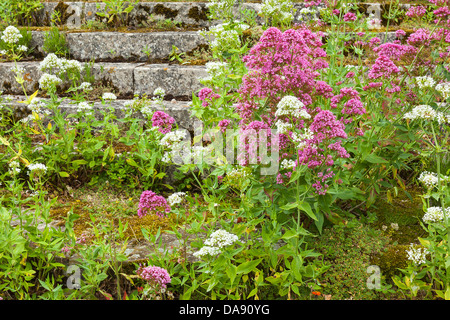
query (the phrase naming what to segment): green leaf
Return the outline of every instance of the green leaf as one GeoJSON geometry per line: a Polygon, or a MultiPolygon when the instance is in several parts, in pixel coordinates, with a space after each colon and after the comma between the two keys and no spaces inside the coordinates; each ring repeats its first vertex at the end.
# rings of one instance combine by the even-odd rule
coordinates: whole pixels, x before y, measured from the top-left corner
{"type": "Polygon", "coordinates": [[[59,175],[62,177],[69,177],[70,175],[66,172],[59,172],[59,175]]]}
{"type": "Polygon", "coordinates": [[[238,266],[237,269],[236,274],[246,274],[254,270],[259,263],[263,260],[261,257],[260,259],[249,261],[243,263],[238,266]]]}
{"type": "Polygon", "coordinates": [[[367,161],[374,164],[388,163],[388,161],[374,154],[370,154],[364,159],[367,161]]]}

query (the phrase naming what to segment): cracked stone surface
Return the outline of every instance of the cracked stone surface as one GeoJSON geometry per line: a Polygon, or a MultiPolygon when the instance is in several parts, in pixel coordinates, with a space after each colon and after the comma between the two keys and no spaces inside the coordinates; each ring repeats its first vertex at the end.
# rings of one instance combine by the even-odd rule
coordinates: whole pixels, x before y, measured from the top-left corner
{"type": "MultiPolygon", "coordinates": [[[[204,66],[183,66],[163,64],[157,64],[147,65],[136,63],[95,63],[92,70],[95,79],[103,85],[112,87],[119,98],[133,98],[134,95],[140,95],[145,94],[152,95],[154,90],[159,87],[163,89],[174,98],[182,97],[186,100],[189,100],[193,92],[203,87],[197,79],[207,76],[204,66]]],[[[7,94],[17,95],[18,94],[23,94],[23,90],[19,84],[15,81],[15,76],[11,69],[15,64],[11,62],[0,63],[0,90],[7,94]]],[[[24,84],[27,94],[31,94],[40,88],[38,82],[42,73],[39,69],[39,61],[32,62],[19,62],[18,65],[24,68],[27,75],[27,79],[24,84]]]]}
{"type": "MultiPolygon", "coordinates": [[[[152,16],[163,20],[168,19],[184,23],[188,25],[196,25],[201,27],[205,27],[220,23],[222,21],[211,21],[207,19],[208,9],[205,2],[177,2],[173,3],[163,2],[139,2],[128,15],[128,20],[124,15],[123,19],[126,20],[128,25],[135,26],[146,21],[152,16]]],[[[56,8],[64,17],[64,25],[70,28],[79,28],[89,20],[102,20],[96,13],[105,10],[105,3],[77,2],[65,2],[64,7],[57,8],[57,2],[45,2],[43,8],[35,16],[40,25],[50,25],[50,19],[53,12],[56,8]]],[[[376,18],[383,15],[383,8],[377,3],[364,3],[365,12],[367,17],[372,13],[376,18]]],[[[311,16],[300,13],[302,9],[307,6],[303,3],[294,3],[293,7],[296,9],[294,16],[294,23],[298,23],[311,16]]],[[[241,9],[254,11],[258,14],[261,10],[261,3],[243,3],[241,9]]],[[[235,16],[242,21],[240,14],[239,6],[235,6],[233,11],[235,16]]],[[[256,16],[256,22],[260,24],[264,22],[262,17],[256,16]]],[[[401,8],[408,8],[410,4],[404,4],[401,8]]],[[[318,13],[319,7],[309,9],[311,9],[318,13]]]]}
{"type": "Polygon", "coordinates": [[[159,87],[165,89],[166,93],[169,93],[174,96],[185,96],[189,98],[192,97],[192,93],[203,88],[198,79],[206,77],[208,75],[204,66],[179,66],[164,64],[155,64],[153,65],[145,65],[137,67],[134,72],[135,80],[135,94],[141,95],[144,94],[152,94],[155,89],[159,87]]]}
{"type": "MultiPolygon", "coordinates": [[[[70,32],[66,33],[66,41],[70,56],[74,59],[81,61],[90,61],[93,57],[96,62],[112,60],[145,62],[149,59],[167,59],[172,51],[172,45],[176,46],[180,52],[189,52],[201,45],[207,44],[206,40],[195,32],[157,32],[135,33],[111,32],[70,32]],[[143,51],[147,51],[150,50],[149,56],[143,51]]],[[[45,32],[37,31],[33,31],[31,47],[34,47],[36,52],[45,56],[46,55],[43,49],[44,36],[45,32]]]]}

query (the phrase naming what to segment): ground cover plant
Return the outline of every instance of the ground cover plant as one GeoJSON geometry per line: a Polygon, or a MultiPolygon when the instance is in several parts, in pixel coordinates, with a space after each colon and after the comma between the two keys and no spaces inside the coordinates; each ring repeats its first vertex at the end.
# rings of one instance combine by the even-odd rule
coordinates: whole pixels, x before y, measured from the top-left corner
{"type": "MultiPolygon", "coordinates": [[[[25,89],[30,76],[21,61],[37,59],[31,47],[32,12],[40,7],[33,1],[12,19],[0,16],[4,25],[0,38],[0,57],[9,64],[15,81],[24,91],[20,109],[7,94],[0,96],[0,297],[4,300],[44,300],[251,299],[281,300],[380,299],[450,299],[449,147],[450,101],[450,13],[448,0],[423,1],[404,8],[399,1],[383,2],[385,10],[368,16],[359,3],[348,1],[306,1],[299,19],[290,0],[263,0],[259,14],[241,9],[234,1],[209,1],[207,17],[216,23],[196,31],[208,44],[195,52],[180,52],[174,45],[167,60],[175,64],[202,64],[208,76],[197,79],[203,88],[193,91],[188,110],[193,127],[182,126],[169,108],[171,93],[160,87],[147,95],[137,95],[123,104],[122,114],[117,114],[118,93],[98,83],[92,73],[93,62],[73,60],[65,47],[64,28],[57,18],[44,37],[45,56],[39,61],[38,89],[30,93],[25,89]],[[61,108],[69,101],[72,112],[61,108]]],[[[126,28],[137,2],[114,1],[107,1],[97,23],[99,28],[126,28]]],[[[145,28],[173,28],[173,19],[162,22],[150,19],[145,28]]],[[[141,51],[151,57],[148,46],[141,51]]]]}

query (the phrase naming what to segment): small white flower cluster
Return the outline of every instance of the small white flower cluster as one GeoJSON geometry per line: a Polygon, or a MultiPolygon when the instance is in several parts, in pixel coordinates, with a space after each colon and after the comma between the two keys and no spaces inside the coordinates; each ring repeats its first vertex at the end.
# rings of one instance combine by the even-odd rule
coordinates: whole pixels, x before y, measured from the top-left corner
{"type": "Polygon", "coordinates": [[[82,102],[80,102],[77,106],[77,113],[82,113],[85,115],[92,115],[93,113],[93,108],[88,102],[84,101],[82,102]]]}
{"type": "Polygon", "coordinates": [[[271,19],[273,24],[278,22],[283,24],[287,24],[291,23],[294,18],[295,9],[293,7],[293,3],[289,0],[264,0],[261,6],[261,15],[267,19],[271,19]]]}
{"type": "Polygon", "coordinates": [[[223,52],[227,51],[231,49],[239,49],[241,46],[241,42],[239,36],[239,30],[241,32],[249,28],[249,26],[243,23],[238,23],[233,25],[233,27],[228,23],[225,23],[210,27],[209,31],[203,30],[198,31],[198,34],[204,37],[209,40],[211,50],[217,52],[223,52]]]}
{"type": "Polygon", "coordinates": [[[233,12],[232,12],[234,4],[235,4],[235,0],[210,0],[206,5],[208,8],[210,13],[210,17],[211,19],[220,20],[225,20],[229,19],[233,17],[233,12]]]}
{"type": "MultiPolygon", "coordinates": [[[[431,189],[437,186],[438,184],[438,177],[437,173],[430,172],[426,171],[425,171],[421,173],[418,179],[420,182],[424,184],[427,188],[427,189],[431,189]]],[[[448,176],[442,175],[441,178],[442,181],[446,181],[450,178],[448,176]]]]}
{"type": "Polygon", "coordinates": [[[412,244],[411,243],[409,250],[406,250],[408,260],[414,262],[417,266],[426,262],[426,255],[429,254],[428,250],[425,248],[418,247],[412,244]]]}
{"type": "Polygon", "coordinates": [[[89,91],[93,90],[91,83],[87,82],[83,82],[83,84],[82,82],[78,88],[79,90],[86,91],[86,92],[89,91]]]}
{"type": "Polygon", "coordinates": [[[297,149],[301,150],[306,146],[307,142],[307,140],[311,140],[314,136],[314,133],[308,128],[304,128],[304,133],[292,132],[291,138],[293,142],[297,144],[296,147],[297,149]]]}
{"type": "Polygon", "coordinates": [[[442,112],[434,110],[431,106],[427,105],[419,105],[415,107],[414,107],[412,111],[410,112],[405,113],[403,117],[404,119],[413,120],[421,119],[425,120],[436,121],[440,124],[446,123],[450,123],[450,115],[442,113],[442,112]]]}
{"type": "Polygon", "coordinates": [[[47,167],[43,164],[39,163],[34,163],[36,164],[29,164],[28,167],[27,167],[30,172],[34,172],[45,173],[47,171],[47,167]]]}
{"type": "Polygon", "coordinates": [[[39,87],[43,90],[47,91],[51,89],[51,88],[55,88],[62,83],[62,80],[58,77],[57,76],[52,74],[44,73],[40,78],[38,82],[39,82],[39,87]]]}
{"type": "Polygon", "coordinates": [[[177,131],[173,131],[166,133],[162,139],[161,138],[160,145],[162,146],[170,148],[174,146],[176,144],[182,141],[186,136],[186,132],[183,130],[175,130],[177,131]]]}
{"type": "Polygon", "coordinates": [[[42,109],[46,108],[46,104],[42,101],[36,98],[34,98],[27,107],[29,110],[38,114],[39,114],[43,113],[42,109]]]}
{"type": "Polygon", "coordinates": [[[17,78],[23,78],[23,75],[24,77],[26,71],[25,70],[22,66],[17,65],[13,66],[10,70],[15,74],[17,78]]]}
{"type": "Polygon", "coordinates": [[[299,99],[293,96],[284,96],[279,102],[277,106],[277,109],[274,115],[278,117],[283,116],[292,116],[297,118],[301,118],[308,119],[312,117],[303,109],[304,105],[299,99]]]}
{"type": "Polygon", "coordinates": [[[282,169],[291,170],[296,166],[296,164],[294,160],[286,159],[284,159],[281,163],[281,165],[280,163],[282,169]]]}
{"type": "Polygon", "coordinates": [[[17,174],[21,172],[20,165],[21,164],[17,161],[11,161],[9,164],[9,173],[13,175],[17,174]]]}
{"type": "Polygon", "coordinates": [[[182,140],[186,138],[186,133],[183,129],[169,132],[163,136],[159,143],[162,146],[169,149],[169,151],[165,151],[161,160],[166,163],[170,162],[176,157],[183,153],[183,151],[185,144],[182,140]]]}
{"type": "Polygon", "coordinates": [[[436,82],[435,81],[432,77],[425,76],[421,76],[415,78],[417,84],[420,89],[429,88],[433,88],[436,82]]]}
{"type": "Polygon", "coordinates": [[[54,53],[50,53],[41,61],[39,65],[39,69],[43,72],[47,72],[57,74],[60,76],[67,73],[72,72],[82,72],[83,68],[80,62],[76,60],[70,60],[63,58],[57,57],[54,53]]]}
{"type": "Polygon", "coordinates": [[[450,96],[450,82],[446,82],[444,83],[440,83],[434,88],[439,92],[440,92],[444,99],[448,99],[450,96]]]}
{"type": "Polygon", "coordinates": [[[153,95],[159,97],[160,99],[164,98],[164,97],[166,93],[164,89],[160,87],[159,87],[154,90],[153,95]]]}
{"type": "Polygon", "coordinates": [[[293,129],[293,125],[289,123],[285,122],[281,120],[277,120],[277,121],[275,124],[275,125],[277,129],[277,133],[280,134],[287,134],[289,131],[293,129]]]}
{"type": "Polygon", "coordinates": [[[171,206],[173,206],[182,202],[186,194],[187,193],[182,192],[178,192],[171,195],[167,198],[168,204],[171,206]]]}
{"type": "Polygon", "coordinates": [[[221,78],[229,73],[229,70],[227,69],[228,65],[226,62],[208,62],[205,64],[206,70],[207,74],[208,72],[208,77],[207,77],[200,80],[206,83],[207,83],[221,78]]]}
{"type": "Polygon", "coordinates": [[[444,210],[440,207],[439,207],[433,206],[435,207],[429,207],[423,217],[423,221],[427,223],[439,222],[440,221],[444,220],[444,212],[445,210],[445,216],[449,217],[450,213],[450,208],[445,208],[444,210]]]}
{"type": "Polygon", "coordinates": [[[220,254],[222,249],[233,244],[239,240],[237,236],[222,229],[219,229],[212,233],[209,238],[204,241],[205,245],[198,251],[194,253],[194,256],[201,257],[208,255],[212,256],[220,254]]]}
{"type": "Polygon", "coordinates": [[[116,100],[117,98],[115,94],[109,92],[105,92],[104,94],[103,92],[102,99],[105,100],[116,100]]]}
{"type": "Polygon", "coordinates": [[[16,44],[22,37],[19,30],[15,27],[13,26],[8,26],[2,33],[1,40],[8,44],[16,44]]]}

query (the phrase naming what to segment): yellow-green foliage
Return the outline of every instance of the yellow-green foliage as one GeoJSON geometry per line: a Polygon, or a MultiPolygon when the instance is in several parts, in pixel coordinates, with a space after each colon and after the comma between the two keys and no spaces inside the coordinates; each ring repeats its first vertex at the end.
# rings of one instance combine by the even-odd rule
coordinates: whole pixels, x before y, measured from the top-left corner
{"type": "Polygon", "coordinates": [[[394,245],[389,247],[387,250],[374,258],[373,261],[374,264],[380,267],[381,273],[387,280],[391,279],[394,274],[399,274],[399,268],[403,269],[407,267],[407,256],[406,251],[409,246],[407,245],[394,245]]]}

